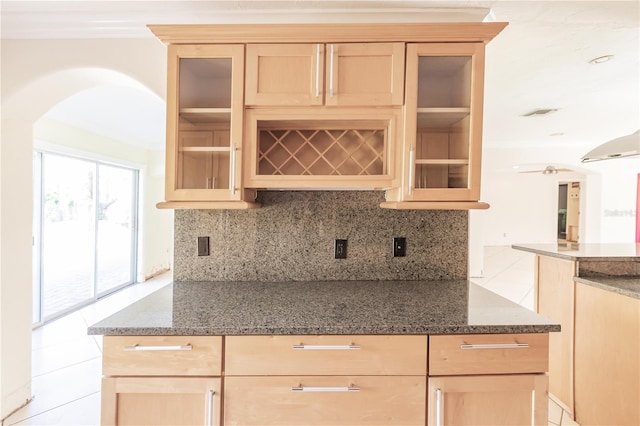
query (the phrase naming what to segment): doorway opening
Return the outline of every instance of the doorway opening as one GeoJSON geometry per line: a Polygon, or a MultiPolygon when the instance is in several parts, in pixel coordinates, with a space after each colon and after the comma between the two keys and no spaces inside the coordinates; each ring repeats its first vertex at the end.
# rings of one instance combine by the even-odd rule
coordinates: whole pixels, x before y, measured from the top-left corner
{"type": "Polygon", "coordinates": [[[581,182],[560,182],[558,188],[558,208],[557,231],[557,239],[558,243],[575,243],[579,242],[580,234],[580,202],[581,182]]]}
{"type": "Polygon", "coordinates": [[[138,189],[138,170],[87,159],[36,150],[34,154],[34,203],[33,280],[33,323],[38,324],[54,319],[134,282],[136,276],[138,189]]]}

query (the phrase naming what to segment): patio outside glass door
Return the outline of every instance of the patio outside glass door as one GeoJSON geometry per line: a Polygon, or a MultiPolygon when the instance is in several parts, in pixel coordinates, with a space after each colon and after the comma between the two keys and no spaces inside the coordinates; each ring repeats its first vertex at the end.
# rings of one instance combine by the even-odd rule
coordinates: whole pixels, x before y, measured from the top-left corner
{"type": "Polygon", "coordinates": [[[34,295],[40,299],[34,302],[34,323],[44,322],[79,307],[121,287],[134,282],[135,272],[137,198],[138,174],[136,170],[84,159],[42,152],[37,152],[34,163],[35,188],[34,217],[34,295]]]}

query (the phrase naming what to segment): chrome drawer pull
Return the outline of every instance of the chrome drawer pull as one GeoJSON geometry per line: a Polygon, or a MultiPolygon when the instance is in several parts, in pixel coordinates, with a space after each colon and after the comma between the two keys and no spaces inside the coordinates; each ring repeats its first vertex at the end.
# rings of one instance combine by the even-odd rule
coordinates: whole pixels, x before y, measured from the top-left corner
{"type": "Polygon", "coordinates": [[[294,392],[357,392],[361,389],[353,384],[348,386],[342,387],[310,387],[299,385],[290,389],[294,392]]]}
{"type": "Polygon", "coordinates": [[[211,390],[208,391],[207,408],[207,425],[209,426],[213,426],[213,422],[214,414],[213,415],[214,407],[214,399],[215,391],[211,390]]]}
{"type": "Polygon", "coordinates": [[[188,344],[184,345],[179,345],[157,346],[145,346],[136,344],[131,346],[125,346],[124,349],[126,351],[189,351],[193,349],[192,345],[188,344]]]}
{"type": "Polygon", "coordinates": [[[443,397],[442,390],[438,388],[435,390],[436,394],[436,426],[442,426],[443,424],[442,420],[443,408],[443,397]]]}
{"type": "Polygon", "coordinates": [[[502,344],[461,344],[459,349],[501,349],[522,348],[528,348],[530,344],[524,343],[506,343],[502,344]]]}
{"type": "Polygon", "coordinates": [[[356,344],[342,345],[307,345],[300,343],[301,344],[291,346],[293,349],[314,350],[357,350],[361,349],[361,346],[356,344]]]}

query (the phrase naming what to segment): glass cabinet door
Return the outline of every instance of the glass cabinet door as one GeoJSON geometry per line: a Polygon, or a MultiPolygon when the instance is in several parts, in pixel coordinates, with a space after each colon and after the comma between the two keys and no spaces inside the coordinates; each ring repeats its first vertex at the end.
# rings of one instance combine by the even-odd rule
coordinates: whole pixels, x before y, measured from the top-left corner
{"type": "Polygon", "coordinates": [[[167,200],[184,201],[238,200],[240,192],[238,186],[240,173],[238,155],[242,139],[243,81],[244,66],[243,56],[244,48],[240,45],[170,45],[169,50],[169,90],[167,103],[168,107],[167,182],[167,200]]]}
{"type": "Polygon", "coordinates": [[[448,201],[475,201],[479,200],[482,121],[483,76],[483,62],[484,46],[480,43],[464,44],[409,44],[407,48],[407,117],[406,124],[408,167],[406,179],[405,198],[411,200],[448,201]]]}

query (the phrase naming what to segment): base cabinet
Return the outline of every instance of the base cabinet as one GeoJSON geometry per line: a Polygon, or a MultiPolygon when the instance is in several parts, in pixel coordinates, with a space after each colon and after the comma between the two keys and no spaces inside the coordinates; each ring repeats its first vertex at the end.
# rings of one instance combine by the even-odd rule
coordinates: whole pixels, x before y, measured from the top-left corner
{"type": "Polygon", "coordinates": [[[106,336],[103,341],[102,425],[193,425],[262,426],[337,425],[344,426],[493,425],[547,425],[547,401],[548,337],[547,333],[434,336],[418,335],[306,335],[258,336],[106,336]]]}
{"type": "Polygon", "coordinates": [[[102,426],[111,425],[129,425],[133,426],[156,425],[202,425],[215,426],[220,425],[220,396],[221,380],[217,378],[143,377],[105,377],[102,384],[102,401],[101,422],[102,426]]]}
{"type": "Polygon", "coordinates": [[[547,376],[544,374],[520,375],[453,376],[429,378],[428,413],[428,425],[438,426],[447,425],[547,425],[547,376]]]}
{"type": "Polygon", "coordinates": [[[575,421],[582,426],[595,425],[640,425],[640,300],[580,283],[576,283],[575,354],[575,421]]]}
{"type": "Polygon", "coordinates": [[[225,381],[224,424],[229,426],[244,425],[292,425],[425,425],[425,404],[426,378],[422,376],[379,377],[373,376],[307,376],[303,377],[284,376],[280,377],[227,377],[225,381]]]}

